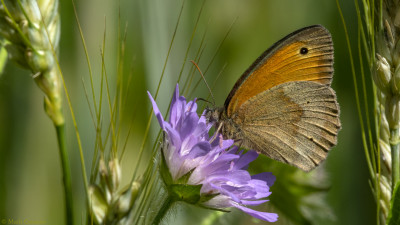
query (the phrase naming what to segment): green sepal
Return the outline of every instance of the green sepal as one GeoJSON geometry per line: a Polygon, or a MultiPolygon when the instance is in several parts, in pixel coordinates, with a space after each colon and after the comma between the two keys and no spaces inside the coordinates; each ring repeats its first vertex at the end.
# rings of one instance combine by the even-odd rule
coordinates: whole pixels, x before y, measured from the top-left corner
{"type": "Polygon", "coordinates": [[[171,184],[173,183],[173,179],[168,167],[164,154],[163,147],[164,149],[164,145],[168,145],[167,141],[164,133],[163,141],[161,149],[161,162],[160,169],[159,169],[161,177],[164,183],[167,187],[171,184]]]}
{"type": "Polygon", "coordinates": [[[196,205],[198,206],[205,209],[217,211],[223,212],[227,213],[232,211],[224,209],[218,208],[208,207],[200,204],[196,205]]]}
{"type": "Polygon", "coordinates": [[[204,194],[201,196],[200,203],[202,203],[206,202],[219,195],[219,193],[214,193],[216,194],[204,194]]]}
{"type": "Polygon", "coordinates": [[[200,196],[200,192],[202,185],[191,185],[177,184],[173,184],[168,187],[168,190],[171,196],[177,201],[182,201],[186,202],[190,204],[197,204],[201,198],[200,196]]]}
{"type": "Polygon", "coordinates": [[[189,179],[191,175],[195,169],[194,167],[193,169],[188,172],[184,175],[179,178],[175,183],[176,184],[187,184],[189,179]]]}
{"type": "Polygon", "coordinates": [[[230,212],[230,210],[227,210],[219,208],[208,207],[203,204],[204,203],[219,195],[219,193],[214,193],[216,194],[205,194],[201,195],[201,197],[199,201],[199,204],[197,204],[198,206],[206,209],[215,210],[223,212],[230,212]]]}
{"type": "Polygon", "coordinates": [[[400,188],[399,190],[400,183],[397,183],[395,188],[393,194],[391,201],[391,208],[389,212],[388,221],[387,225],[395,225],[400,224],[400,188]]]}

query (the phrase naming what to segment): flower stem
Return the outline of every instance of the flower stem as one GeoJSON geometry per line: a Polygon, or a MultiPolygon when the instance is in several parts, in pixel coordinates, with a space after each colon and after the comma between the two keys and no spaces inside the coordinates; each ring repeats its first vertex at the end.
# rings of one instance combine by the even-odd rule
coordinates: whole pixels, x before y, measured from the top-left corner
{"type": "Polygon", "coordinates": [[[152,223],[150,224],[154,225],[158,225],[164,217],[166,213],[175,201],[173,197],[169,195],[168,195],[166,199],[164,200],[163,204],[159,210],[152,223]]]}
{"type": "Polygon", "coordinates": [[[60,124],[62,125],[55,125],[55,126],[57,133],[57,137],[59,146],[60,156],[62,168],[64,192],[65,197],[66,223],[68,225],[74,225],[73,212],[72,190],[71,180],[71,176],[70,167],[67,149],[66,150],[65,133],[65,128],[64,124],[60,124]]]}
{"type": "Polygon", "coordinates": [[[400,151],[400,144],[398,139],[400,138],[400,130],[397,128],[391,130],[391,137],[396,140],[391,146],[392,166],[392,190],[395,190],[396,185],[399,181],[400,175],[400,167],[399,163],[400,151]]]}

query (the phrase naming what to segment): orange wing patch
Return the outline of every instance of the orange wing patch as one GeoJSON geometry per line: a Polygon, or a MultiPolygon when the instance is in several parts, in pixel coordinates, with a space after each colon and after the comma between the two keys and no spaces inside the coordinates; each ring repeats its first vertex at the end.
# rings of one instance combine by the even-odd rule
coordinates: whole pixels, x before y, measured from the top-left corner
{"type": "Polygon", "coordinates": [[[303,32],[309,32],[306,35],[301,32],[285,38],[275,46],[268,50],[248,69],[235,86],[227,107],[227,113],[230,117],[241,105],[252,97],[262,92],[280,84],[293,81],[310,81],[330,85],[333,72],[333,47],[330,35],[325,28],[317,27],[312,30],[303,32]]]}

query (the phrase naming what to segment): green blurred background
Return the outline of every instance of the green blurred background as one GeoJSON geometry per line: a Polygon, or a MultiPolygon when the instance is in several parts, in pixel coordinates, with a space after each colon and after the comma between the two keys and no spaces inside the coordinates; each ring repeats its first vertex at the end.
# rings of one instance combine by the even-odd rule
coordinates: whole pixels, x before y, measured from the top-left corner
{"type": "MultiPolygon", "coordinates": [[[[292,31],[313,24],[322,24],[332,32],[335,50],[335,73],[332,87],[336,90],[341,110],[342,129],[339,134],[338,145],[331,151],[325,164],[331,184],[327,199],[336,217],[336,221],[327,221],[322,224],[375,224],[375,206],[369,184],[364,152],[362,146],[356,108],[349,56],[344,32],[335,0],[221,0],[207,1],[204,6],[187,61],[183,60],[203,1],[187,0],[182,15],[157,101],[161,110],[165,112],[183,63],[187,63],[183,75],[184,82],[191,66],[188,60],[194,59],[205,32],[202,58],[196,62],[204,72],[208,67],[206,78],[211,86],[220,72],[224,68],[213,90],[217,104],[221,105],[235,82],[246,68],[268,47],[292,31]],[[218,51],[219,45],[233,23],[232,29],[218,51]]],[[[115,84],[117,66],[118,32],[127,31],[124,63],[125,67],[124,74],[133,76],[124,110],[122,139],[126,138],[126,131],[132,123],[132,133],[129,138],[127,150],[122,161],[124,183],[130,181],[150,110],[146,90],[155,93],[182,4],[181,0],[76,0],[78,15],[86,41],[95,79],[96,94],[100,90],[101,59],[100,50],[105,29],[106,33],[105,63],[111,86],[115,84]]],[[[63,195],[58,151],[54,127],[43,111],[43,95],[32,79],[29,73],[9,63],[0,79],[0,218],[42,220],[49,224],[63,224],[63,195]]],[[[70,0],[62,0],[60,4],[62,27],[60,47],[60,63],[71,98],[83,144],[87,170],[89,171],[95,142],[95,133],[82,82],[89,84],[88,68],[70,0]]],[[[85,216],[83,183],[77,142],[69,110],[65,104],[69,153],[71,162],[77,221],[82,221],[85,216]]],[[[172,224],[185,224],[189,221],[200,220],[207,212],[197,208],[180,206],[166,223],[172,224]]],[[[352,1],[340,0],[349,29],[352,45],[356,46],[356,12],[352,1]]],[[[153,121],[149,141],[145,148],[150,149],[158,131],[157,123],[153,121]]],[[[207,97],[208,93],[203,82],[191,97],[207,97]]],[[[239,218],[250,217],[241,213],[235,215],[239,218]]],[[[291,224],[283,218],[278,224],[291,224]]],[[[144,159],[151,160],[148,154],[144,159]]]]}

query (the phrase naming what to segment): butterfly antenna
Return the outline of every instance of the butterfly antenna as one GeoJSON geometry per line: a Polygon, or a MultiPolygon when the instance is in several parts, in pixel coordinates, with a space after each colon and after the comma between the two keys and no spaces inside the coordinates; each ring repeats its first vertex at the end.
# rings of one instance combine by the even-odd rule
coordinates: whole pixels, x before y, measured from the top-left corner
{"type": "Polygon", "coordinates": [[[208,103],[213,104],[213,103],[206,99],[202,98],[197,98],[197,101],[203,101],[208,103]]]}
{"type": "MultiPolygon", "coordinates": [[[[200,74],[208,89],[211,95],[213,101],[212,103],[214,107],[215,105],[215,99],[212,93],[211,89],[208,84],[204,76],[196,62],[195,62],[192,60],[189,61],[194,64],[195,68],[196,67],[200,74]]],[[[207,102],[209,102],[208,100],[207,102]]]]}

